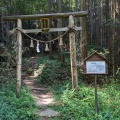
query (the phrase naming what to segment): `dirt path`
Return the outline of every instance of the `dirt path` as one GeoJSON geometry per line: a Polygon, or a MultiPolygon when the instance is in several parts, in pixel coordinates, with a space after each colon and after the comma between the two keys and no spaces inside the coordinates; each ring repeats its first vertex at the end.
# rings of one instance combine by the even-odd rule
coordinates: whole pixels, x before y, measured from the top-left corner
{"type": "Polygon", "coordinates": [[[25,85],[28,87],[31,93],[31,94],[35,100],[37,105],[41,107],[44,106],[48,105],[53,103],[53,97],[52,93],[49,93],[49,90],[47,88],[43,87],[37,87],[34,83],[34,78],[32,78],[28,76],[29,77],[25,77],[24,80],[25,85]]]}
{"type": "Polygon", "coordinates": [[[53,95],[50,91],[49,93],[49,89],[44,87],[39,87],[34,84],[35,78],[34,73],[34,69],[37,69],[37,65],[36,63],[37,57],[33,57],[31,58],[27,61],[27,65],[26,63],[23,69],[27,72],[23,72],[25,73],[22,75],[23,84],[24,83],[30,91],[31,94],[35,100],[36,107],[37,106],[38,106],[40,110],[40,113],[38,113],[41,117],[40,116],[40,120],[46,120],[50,119],[50,116],[54,116],[54,113],[57,117],[57,113],[58,114],[60,113],[56,111],[52,111],[54,110],[48,108],[48,105],[53,105],[57,103],[55,101],[54,103],[53,95]],[[27,74],[28,73],[30,74],[27,74]]]}

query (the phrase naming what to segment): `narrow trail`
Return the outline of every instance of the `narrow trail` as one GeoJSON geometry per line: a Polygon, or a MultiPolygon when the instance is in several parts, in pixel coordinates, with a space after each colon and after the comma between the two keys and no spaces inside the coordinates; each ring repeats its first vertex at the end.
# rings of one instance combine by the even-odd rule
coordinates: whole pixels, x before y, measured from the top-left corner
{"type": "Polygon", "coordinates": [[[40,115],[40,120],[49,120],[52,118],[50,117],[59,116],[60,114],[60,113],[49,108],[48,105],[51,105],[49,106],[56,104],[56,102],[54,102],[53,95],[47,87],[38,87],[34,82],[36,79],[34,75],[34,69],[38,68],[37,67],[37,64],[36,63],[37,57],[34,57],[30,58],[24,66],[23,68],[25,72],[23,73],[22,78],[23,84],[25,84],[30,91],[31,94],[35,101],[36,106],[39,108],[40,112],[37,114],[40,115]]]}

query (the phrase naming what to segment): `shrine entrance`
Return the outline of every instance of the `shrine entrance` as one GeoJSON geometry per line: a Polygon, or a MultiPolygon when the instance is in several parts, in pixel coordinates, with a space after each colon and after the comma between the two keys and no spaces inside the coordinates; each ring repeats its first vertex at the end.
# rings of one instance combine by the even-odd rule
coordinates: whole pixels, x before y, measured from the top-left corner
{"type": "MultiPolygon", "coordinates": [[[[17,54],[17,89],[17,93],[20,94],[21,88],[21,76],[22,70],[21,72],[22,62],[22,34],[26,35],[28,37],[32,40],[37,41],[37,52],[39,52],[39,42],[44,42],[46,46],[46,50],[48,50],[48,43],[59,39],[59,42],[62,47],[63,43],[62,45],[63,39],[61,38],[69,32],[69,37],[70,53],[71,67],[72,85],[73,90],[76,90],[78,87],[77,67],[76,56],[75,36],[75,31],[80,30],[82,30],[82,27],[78,26],[80,27],[75,26],[74,17],[85,17],[87,16],[87,12],[85,11],[81,11],[79,12],[61,13],[48,14],[44,14],[28,15],[23,15],[9,16],[5,16],[4,15],[3,20],[8,21],[17,21],[17,27],[10,31],[11,32],[14,34],[15,30],[17,33],[17,47],[18,45],[17,54]],[[44,32],[42,31],[53,32],[63,32],[64,30],[64,34],[63,34],[52,40],[46,41],[36,39],[32,38],[27,34],[30,33],[35,33],[44,32]],[[56,19],[54,18],[58,19],[63,18],[69,18],[69,20],[68,27],[60,28],[50,28],[49,23],[49,19],[56,19]],[[40,20],[41,18],[41,29],[23,29],[22,26],[22,20],[40,20]]],[[[32,43],[31,41],[31,45],[32,47],[32,43]]],[[[61,46],[61,50],[62,52],[62,48],[61,46]]],[[[84,32],[86,32],[85,30],[84,32]]]]}

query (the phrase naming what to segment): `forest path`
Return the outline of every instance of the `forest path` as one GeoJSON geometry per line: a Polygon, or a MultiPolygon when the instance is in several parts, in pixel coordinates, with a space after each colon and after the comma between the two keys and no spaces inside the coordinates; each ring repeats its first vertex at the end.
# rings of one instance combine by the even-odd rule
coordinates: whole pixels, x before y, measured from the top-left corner
{"type": "Polygon", "coordinates": [[[52,116],[53,117],[61,115],[60,114],[59,112],[55,111],[48,107],[49,106],[53,105],[58,104],[55,100],[54,102],[53,93],[51,93],[49,88],[47,87],[42,86],[38,86],[35,84],[36,76],[34,73],[34,70],[38,69],[37,62],[38,57],[33,57],[29,59],[28,59],[24,65],[23,63],[23,68],[22,68],[24,72],[23,71],[22,78],[23,84],[25,84],[30,91],[31,94],[35,101],[36,107],[37,105],[40,111],[40,112],[36,114],[40,115],[40,120],[50,120],[52,116]]]}

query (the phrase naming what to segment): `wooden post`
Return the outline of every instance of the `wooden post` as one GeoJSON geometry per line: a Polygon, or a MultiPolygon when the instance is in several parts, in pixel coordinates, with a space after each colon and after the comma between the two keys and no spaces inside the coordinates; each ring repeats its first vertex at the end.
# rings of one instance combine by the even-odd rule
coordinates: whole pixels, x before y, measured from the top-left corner
{"type": "MultiPolygon", "coordinates": [[[[17,34],[17,41],[18,45],[18,49],[17,53],[18,51],[17,58],[17,84],[16,88],[17,90],[17,94],[20,95],[21,87],[21,71],[22,57],[22,35],[20,31],[18,31],[17,34]]],[[[22,23],[21,19],[18,19],[17,22],[17,26],[18,28],[22,28],[22,23]]]]}
{"type": "Polygon", "coordinates": [[[73,90],[77,90],[78,88],[78,82],[77,69],[76,54],[75,39],[75,34],[74,30],[75,32],[74,25],[74,19],[72,15],[70,15],[69,18],[69,25],[70,31],[69,36],[70,50],[70,54],[71,64],[71,68],[72,82],[72,86],[73,90]]]}
{"type": "Polygon", "coordinates": [[[95,108],[96,120],[97,120],[98,110],[98,102],[97,89],[97,75],[95,75],[95,108]]]}

